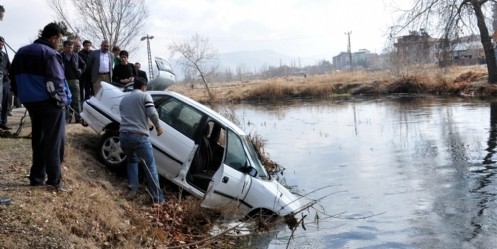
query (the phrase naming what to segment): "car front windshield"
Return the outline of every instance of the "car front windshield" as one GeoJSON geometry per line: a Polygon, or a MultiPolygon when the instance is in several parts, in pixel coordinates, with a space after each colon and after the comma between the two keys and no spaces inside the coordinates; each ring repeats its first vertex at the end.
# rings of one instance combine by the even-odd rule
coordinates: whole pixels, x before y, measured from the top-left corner
{"type": "Polygon", "coordinates": [[[269,176],[267,172],[259,159],[257,154],[254,148],[252,143],[249,141],[247,136],[243,136],[242,139],[244,146],[248,150],[249,154],[249,159],[252,167],[253,167],[257,170],[258,174],[257,176],[260,178],[265,179],[269,179],[269,176]]]}

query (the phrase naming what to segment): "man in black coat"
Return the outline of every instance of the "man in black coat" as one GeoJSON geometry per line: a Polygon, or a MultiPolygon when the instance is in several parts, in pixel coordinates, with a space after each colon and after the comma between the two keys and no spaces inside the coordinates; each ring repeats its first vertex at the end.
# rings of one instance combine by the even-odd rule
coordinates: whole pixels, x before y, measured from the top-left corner
{"type": "Polygon", "coordinates": [[[10,81],[8,77],[9,70],[10,66],[10,61],[7,53],[3,52],[4,45],[5,41],[3,37],[0,36],[0,73],[2,76],[0,80],[1,91],[0,92],[1,96],[0,97],[0,127],[1,130],[10,130],[11,128],[7,126],[8,103],[9,99],[10,89],[10,81]]]}
{"type": "MultiPolygon", "coordinates": [[[[91,80],[91,69],[88,67],[86,67],[81,76],[80,81],[81,91],[83,95],[82,99],[86,100],[93,96],[93,88],[91,80]]],[[[91,41],[87,40],[83,41],[83,49],[79,51],[78,55],[79,55],[81,59],[85,62],[86,65],[88,65],[88,60],[92,45],[91,41]]]]}
{"type": "Polygon", "coordinates": [[[148,81],[147,75],[145,71],[140,70],[141,66],[142,65],[138,62],[137,61],[134,65],[135,67],[136,73],[137,71],[137,76],[142,78],[145,79],[145,82],[149,82],[148,81]]]}
{"type": "MultiPolygon", "coordinates": [[[[9,205],[11,203],[11,199],[8,197],[4,196],[0,196],[0,205],[9,205]]],[[[3,18],[5,10],[3,6],[1,4],[0,7],[0,21],[4,19],[3,18]]]]}

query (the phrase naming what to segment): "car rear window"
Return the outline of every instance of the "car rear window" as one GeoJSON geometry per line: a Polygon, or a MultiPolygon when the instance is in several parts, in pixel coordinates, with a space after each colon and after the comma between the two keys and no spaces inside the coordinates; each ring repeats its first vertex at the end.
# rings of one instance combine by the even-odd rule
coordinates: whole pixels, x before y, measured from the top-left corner
{"type": "Polygon", "coordinates": [[[193,140],[195,133],[202,118],[203,114],[190,106],[172,97],[160,103],[157,107],[158,114],[160,119],[170,126],[184,135],[188,137],[193,140]]]}

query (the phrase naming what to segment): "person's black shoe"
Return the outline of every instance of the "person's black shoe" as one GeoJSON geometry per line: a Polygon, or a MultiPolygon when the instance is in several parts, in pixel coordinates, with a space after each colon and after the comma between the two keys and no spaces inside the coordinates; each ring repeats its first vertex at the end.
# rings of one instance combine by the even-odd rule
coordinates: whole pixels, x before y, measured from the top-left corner
{"type": "Polygon", "coordinates": [[[0,124],[0,129],[7,130],[9,130],[13,128],[7,126],[4,124],[0,124]]]}
{"type": "Polygon", "coordinates": [[[68,193],[72,192],[72,189],[64,187],[64,186],[60,184],[58,185],[46,185],[48,186],[48,190],[51,191],[58,193],[64,193],[68,192],[68,193]]]}
{"type": "Polygon", "coordinates": [[[10,205],[11,203],[11,198],[7,197],[0,197],[0,205],[10,205]]]}
{"type": "Polygon", "coordinates": [[[44,186],[45,184],[44,183],[34,182],[30,182],[30,186],[44,186]]]}

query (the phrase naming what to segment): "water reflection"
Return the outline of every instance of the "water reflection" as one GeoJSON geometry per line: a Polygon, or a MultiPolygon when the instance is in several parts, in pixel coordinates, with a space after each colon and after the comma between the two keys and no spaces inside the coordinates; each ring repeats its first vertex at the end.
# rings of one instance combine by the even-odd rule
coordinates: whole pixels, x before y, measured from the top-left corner
{"type": "MultiPolygon", "coordinates": [[[[278,105],[267,103],[256,105],[241,104],[234,107],[247,132],[255,132],[267,139],[266,149],[273,159],[286,167],[285,178],[290,185],[295,185],[307,192],[329,185],[334,186],[321,193],[313,193],[310,197],[315,199],[333,193],[322,201],[318,211],[310,210],[308,214],[307,230],[297,234],[290,248],[493,248],[497,241],[497,211],[494,155],[497,144],[497,104],[478,100],[449,99],[420,96],[402,96],[390,98],[373,98],[339,99],[321,101],[297,100],[278,105]],[[313,220],[319,212],[337,216],[317,223],[313,220]],[[384,213],[364,220],[355,218],[384,213]]],[[[262,244],[260,248],[285,248],[289,237],[288,231],[283,230],[272,237],[268,243],[262,244]]]]}
{"type": "Polygon", "coordinates": [[[482,167],[473,170],[473,172],[479,174],[478,178],[478,182],[474,188],[470,192],[479,198],[476,212],[476,216],[471,219],[471,225],[473,226],[473,230],[471,236],[468,240],[473,240],[481,234],[484,225],[483,220],[485,215],[485,211],[489,206],[489,202],[495,200],[495,194],[488,190],[488,187],[492,185],[495,174],[496,167],[493,158],[497,144],[497,102],[490,102],[490,128],[486,151],[489,153],[483,158],[482,167]]]}
{"type": "Polygon", "coordinates": [[[490,165],[495,163],[493,159],[493,155],[495,154],[495,149],[497,145],[497,102],[491,102],[490,105],[490,128],[488,142],[487,144],[488,146],[486,150],[488,153],[485,157],[483,161],[484,166],[485,165],[490,165]]]}

